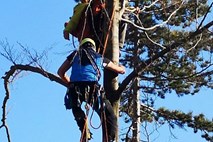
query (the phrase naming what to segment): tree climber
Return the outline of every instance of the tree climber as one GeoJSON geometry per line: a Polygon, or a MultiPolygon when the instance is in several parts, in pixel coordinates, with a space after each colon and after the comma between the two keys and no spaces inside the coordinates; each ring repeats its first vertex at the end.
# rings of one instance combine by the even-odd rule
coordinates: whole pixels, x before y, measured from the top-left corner
{"type": "Polygon", "coordinates": [[[86,38],[90,38],[94,40],[96,44],[96,47],[99,48],[102,44],[103,28],[102,30],[103,24],[103,8],[105,7],[105,3],[102,3],[102,0],[81,0],[81,2],[77,4],[74,8],[73,16],[71,17],[69,21],[64,24],[65,26],[65,28],[63,32],[64,38],[68,40],[70,39],[70,34],[77,38],[81,42],[82,39],[86,38]]]}
{"type": "MultiPolygon", "coordinates": [[[[96,106],[98,102],[97,99],[98,84],[101,74],[101,69],[105,68],[114,71],[115,73],[124,74],[125,72],[125,67],[121,65],[117,65],[107,59],[102,57],[101,55],[96,52],[96,48],[95,43],[92,39],[86,38],[81,41],[80,46],[78,52],[77,50],[72,52],[58,69],[58,74],[63,81],[69,84],[68,92],[66,97],[71,98],[67,101],[65,101],[65,105],[67,109],[72,109],[73,114],[81,132],[83,137],[86,137],[86,134],[83,133],[85,127],[89,127],[86,124],[86,116],[84,112],[81,108],[81,104],[84,102],[90,106],[96,106]],[[72,69],[70,78],[65,74],[71,67],[72,69]]],[[[106,114],[107,124],[106,122],[107,132],[107,136],[108,142],[114,141],[117,123],[117,119],[114,113],[111,105],[109,101],[105,100],[105,107],[104,109],[106,114]]],[[[90,133],[89,133],[87,137],[90,138],[90,133]]],[[[100,117],[100,113],[99,114],[100,117]]]]}

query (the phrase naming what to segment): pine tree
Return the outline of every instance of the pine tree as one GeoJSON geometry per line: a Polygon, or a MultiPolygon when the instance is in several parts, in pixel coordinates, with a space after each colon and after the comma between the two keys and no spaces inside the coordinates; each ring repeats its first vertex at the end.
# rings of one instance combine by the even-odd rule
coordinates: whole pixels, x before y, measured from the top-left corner
{"type": "MultiPolygon", "coordinates": [[[[182,128],[185,126],[194,129],[195,134],[199,129],[202,133],[202,137],[209,141],[213,140],[211,135],[212,133],[212,121],[206,119],[204,115],[193,116],[192,113],[184,113],[178,110],[169,110],[165,108],[153,108],[155,103],[154,98],[158,97],[166,100],[166,96],[174,92],[179,96],[192,95],[196,95],[204,87],[212,88],[212,58],[212,32],[209,28],[204,30],[202,33],[195,36],[190,36],[204,25],[202,21],[212,5],[208,6],[206,1],[200,1],[198,2],[194,0],[183,2],[179,0],[175,1],[139,1],[139,6],[142,10],[136,20],[134,14],[130,15],[128,33],[127,35],[125,48],[122,49],[125,55],[122,60],[126,66],[134,70],[141,81],[139,86],[141,94],[141,122],[152,122],[156,121],[161,122],[168,122],[173,129],[176,125],[182,128]],[[161,54],[166,49],[171,48],[168,52],[161,54]],[[135,44],[136,41],[139,44],[135,44]],[[158,27],[159,23],[161,26],[158,27]]],[[[122,112],[128,116],[125,120],[128,122],[134,120],[132,106],[136,105],[132,99],[131,95],[137,95],[132,93],[128,90],[122,97],[122,112]]],[[[128,3],[131,5],[136,6],[136,1],[128,3]]],[[[136,137],[132,135],[129,139],[136,137]]]]}

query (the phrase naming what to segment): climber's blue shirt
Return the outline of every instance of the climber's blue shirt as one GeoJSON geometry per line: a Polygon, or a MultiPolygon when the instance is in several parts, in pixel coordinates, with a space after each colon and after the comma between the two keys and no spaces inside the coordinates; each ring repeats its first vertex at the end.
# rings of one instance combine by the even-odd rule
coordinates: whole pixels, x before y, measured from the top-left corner
{"type": "MultiPolygon", "coordinates": [[[[73,55],[77,52],[75,51],[68,56],[67,59],[71,62],[72,66],[71,64],[72,69],[70,78],[71,82],[75,82],[88,81],[97,82],[99,81],[98,77],[97,73],[98,74],[97,70],[92,66],[95,66],[91,64],[90,60],[84,52],[84,50],[81,50],[81,53],[79,50],[75,56],[73,55]]],[[[95,52],[91,49],[92,50],[87,50],[90,55],[92,56],[93,60],[96,64],[99,69],[99,71],[102,71],[103,69],[103,62],[108,64],[109,62],[109,60],[105,59],[103,59],[101,55],[95,52]]]]}

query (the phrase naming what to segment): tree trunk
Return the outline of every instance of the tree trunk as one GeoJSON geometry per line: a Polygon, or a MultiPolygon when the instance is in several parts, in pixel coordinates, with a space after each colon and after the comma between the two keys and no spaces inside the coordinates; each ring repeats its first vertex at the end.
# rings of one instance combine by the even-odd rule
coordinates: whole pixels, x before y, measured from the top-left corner
{"type": "Polygon", "coordinates": [[[138,88],[140,80],[139,78],[136,78],[134,83],[133,90],[134,94],[133,92],[133,101],[135,101],[133,105],[133,114],[134,112],[133,123],[132,121],[133,125],[133,131],[132,142],[140,142],[140,93],[138,88]]]}
{"type": "MultiPolygon", "coordinates": [[[[115,16],[111,18],[112,20],[111,27],[112,25],[109,35],[110,33],[108,44],[105,53],[105,57],[109,59],[115,63],[116,64],[120,63],[119,62],[119,21],[119,2],[118,0],[115,0],[111,1],[106,1],[106,4],[107,10],[111,17],[113,15],[115,16]]],[[[111,71],[107,70],[105,70],[104,73],[104,86],[107,96],[113,107],[113,108],[118,120],[119,116],[119,112],[120,96],[119,94],[115,94],[115,92],[118,88],[118,79],[117,74],[111,71]]],[[[117,127],[116,136],[116,142],[118,142],[118,129],[117,127]]],[[[107,27],[106,29],[108,29],[107,27]]],[[[107,32],[106,34],[108,34],[107,32]]]]}

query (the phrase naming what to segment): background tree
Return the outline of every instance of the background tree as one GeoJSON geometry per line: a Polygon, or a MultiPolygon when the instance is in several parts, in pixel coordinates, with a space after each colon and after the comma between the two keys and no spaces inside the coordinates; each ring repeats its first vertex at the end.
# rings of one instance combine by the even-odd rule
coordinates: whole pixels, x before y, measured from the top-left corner
{"type": "MultiPolygon", "coordinates": [[[[193,116],[191,112],[187,113],[184,113],[178,110],[169,110],[165,108],[157,108],[154,111],[155,101],[156,98],[166,99],[166,96],[172,93],[182,97],[189,94],[194,95],[198,93],[202,87],[212,88],[212,47],[212,32],[210,28],[212,25],[213,21],[209,21],[202,33],[196,34],[201,28],[212,5],[213,4],[207,5],[207,1],[181,1],[133,1],[128,4],[137,7],[138,6],[142,9],[139,15],[130,16],[130,19],[122,19],[129,23],[126,41],[126,46],[122,50],[124,54],[122,61],[125,65],[133,69],[134,77],[139,77],[141,81],[138,87],[141,93],[141,108],[140,118],[144,127],[147,123],[156,122],[163,124],[167,122],[171,128],[178,126],[182,128],[187,127],[194,129],[195,134],[198,130],[202,131],[202,137],[209,141],[213,141],[212,136],[212,121],[206,119],[204,115],[193,116]]],[[[126,116],[126,122],[131,122],[132,125],[130,125],[134,132],[135,128],[133,126],[135,117],[133,108],[136,108],[137,103],[132,95],[137,95],[129,86],[130,90],[125,92],[122,98],[122,114],[126,116]]],[[[127,133],[126,135],[125,141],[135,141],[136,134],[127,133]]],[[[151,141],[147,132],[147,141],[151,141]]]]}

